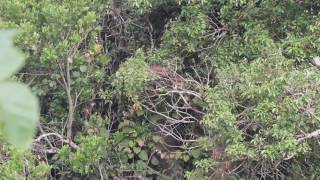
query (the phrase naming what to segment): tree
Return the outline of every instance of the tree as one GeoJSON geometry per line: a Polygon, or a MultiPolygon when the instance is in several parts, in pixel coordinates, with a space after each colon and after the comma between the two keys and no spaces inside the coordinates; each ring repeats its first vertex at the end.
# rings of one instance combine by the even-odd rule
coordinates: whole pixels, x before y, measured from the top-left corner
{"type": "MultiPolygon", "coordinates": [[[[35,170],[45,174],[49,178],[125,179],[136,178],[165,179],[229,179],[315,178],[319,176],[318,156],[319,120],[320,103],[318,99],[319,89],[319,17],[320,4],[314,1],[280,0],[257,1],[239,0],[168,0],[164,1],[154,0],[89,1],[84,0],[56,1],[51,0],[19,2],[15,0],[0,1],[0,28],[17,27],[21,30],[14,42],[27,56],[26,66],[19,72],[22,81],[27,82],[40,98],[41,110],[41,121],[36,138],[33,143],[34,165],[44,161],[51,171],[35,170]]],[[[8,175],[15,158],[13,152],[10,163],[4,166],[8,175]]],[[[19,167],[18,175],[26,176],[19,167]]]]}

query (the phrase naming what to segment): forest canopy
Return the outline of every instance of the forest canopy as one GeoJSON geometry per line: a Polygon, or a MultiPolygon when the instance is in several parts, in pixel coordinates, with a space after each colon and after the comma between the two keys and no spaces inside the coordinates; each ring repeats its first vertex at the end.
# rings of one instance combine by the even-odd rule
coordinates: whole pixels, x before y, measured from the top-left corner
{"type": "Polygon", "coordinates": [[[138,179],[187,179],[191,180],[206,179],[317,179],[320,175],[319,153],[320,115],[320,2],[311,0],[94,0],[0,0],[0,46],[9,50],[0,50],[0,177],[4,179],[138,179]],[[8,56],[13,50],[6,45],[8,38],[3,35],[9,29],[16,29],[17,33],[13,39],[14,46],[25,55],[24,67],[14,74],[22,64],[12,66],[16,56],[8,56]],[[15,116],[5,114],[10,107],[15,116]],[[22,86],[8,86],[8,81],[22,86]],[[18,91],[23,89],[27,92],[22,96],[18,91]],[[39,99],[39,108],[36,104],[35,95],[39,99]],[[39,122],[35,121],[38,114],[40,110],[39,122]],[[20,96],[8,96],[9,92],[20,96]],[[11,126],[13,121],[18,126],[11,126]],[[27,143],[30,147],[26,150],[27,143]]]}

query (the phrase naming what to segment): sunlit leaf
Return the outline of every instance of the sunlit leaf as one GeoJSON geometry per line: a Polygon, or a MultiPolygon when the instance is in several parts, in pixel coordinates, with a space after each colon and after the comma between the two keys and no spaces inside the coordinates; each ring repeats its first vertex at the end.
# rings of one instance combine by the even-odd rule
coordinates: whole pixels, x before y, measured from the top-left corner
{"type": "Polygon", "coordinates": [[[4,126],[4,133],[8,141],[18,147],[23,149],[28,147],[31,144],[35,130],[36,125],[39,115],[39,110],[37,98],[33,95],[28,87],[22,84],[13,82],[2,82],[0,85],[0,122],[2,122],[4,126]]]}
{"type": "Polygon", "coordinates": [[[14,73],[18,70],[20,69],[23,64],[24,60],[23,56],[13,47],[12,38],[15,33],[13,32],[15,31],[0,31],[0,65],[1,63],[0,70],[0,81],[9,78],[14,73]]]}
{"type": "Polygon", "coordinates": [[[148,159],[148,153],[147,155],[146,151],[141,151],[138,156],[139,156],[140,159],[143,160],[147,161],[148,159]]]}

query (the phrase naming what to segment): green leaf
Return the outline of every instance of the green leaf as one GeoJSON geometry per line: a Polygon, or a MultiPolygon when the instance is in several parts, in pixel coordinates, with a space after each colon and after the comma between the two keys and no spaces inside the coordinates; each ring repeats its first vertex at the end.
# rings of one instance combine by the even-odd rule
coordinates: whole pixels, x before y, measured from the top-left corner
{"type": "Polygon", "coordinates": [[[189,161],[190,157],[191,156],[186,155],[182,155],[184,156],[182,157],[185,162],[189,161]]]}
{"type": "Polygon", "coordinates": [[[141,160],[138,160],[136,164],[136,168],[139,169],[143,169],[147,168],[147,164],[141,160]]]}
{"type": "Polygon", "coordinates": [[[148,159],[148,153],[147,155],[146,151],[141,151],[138,156],[139,156],[140,159],[143,160],[147,161],[148,159]]]}
{"type": "Polygon", "coordinates": [[[0,121],[4,126],[4,132],[6,137],[9,142],[18,147],[23,149],[28,147],[31,143],[34,135],[36,124],[38,120],[39,114],[39,108],[37,98],[33,95],[28,87],[22,84],[13,82],[2,82],[0,85],[0,121]]]}
{"type": "Polygon", "coordinates": [[[80,71],[84,73],[85,72],[87,72],[87,69],[88,67],[84,65],[81,65],[80,67],[80,71]]]}
{"type": "Polygon", "coordinates": [[[141,148],[139,147],[133,147],[133,151],[136,155],[137,154],[140,152],[141,152],[141,148]]]}
{"type": "Polygon", "coordinates": [[[133,141],[129,141],[128,145],[130,146],[128,147],[134,147],[135,143],[133,141]]]}
{"type": "Polygon", "coordinates": [[[159,161],[156,157],[152,157],[151,162],[152,164],[156,166],[159,165],[160,162],[159,161]]]}
{"type": "Polygon", "coordinates": [[[131,160],[134,156],[134,154],[130,153],[128,155],[129,160],[130,158],[131,160]]]}
{"type": "Polygon", "coordinates": [[[152,137],[152,140],[157,143],[158,142],[160,142],[161,138],[162,137],[156,135],[152,137]]]}
{"type": "Polygon", "coordinates": [[[101,55],[98,59],[98,60],[101,64],[105,64],[109,63],[112,59],[113,58],[109,55],[101,55]]]}
{"type": "Polygon", "coordinates": [[[145,111],[144,110],[140,110],[138,111],[137,112],[137,116],[140,116],[144,115],[145,111]]]}
{"type": "Polygon", "coordinates": [[[24,60],[23,56],[13,47],[12,38],[15,33],[13,32],[15,31],[0,31],[0,65],[0,81],[1,81],[10,77],[14,73],[20,69],[23,64],[24,60]]]}
{"type": "Polygon", "coordinates": [[[199,149],[194,149],[190,151],[190,153],[192,156],[193,157],[197,159],[197,157],[198,159],[201,153],[201,150],[199,149]]]}

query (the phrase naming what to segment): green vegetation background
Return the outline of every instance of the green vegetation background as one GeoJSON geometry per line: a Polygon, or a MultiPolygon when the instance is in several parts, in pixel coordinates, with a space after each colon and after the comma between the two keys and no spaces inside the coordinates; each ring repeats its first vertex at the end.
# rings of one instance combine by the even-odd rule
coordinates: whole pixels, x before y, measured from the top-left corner
{"type": "MultiPolygon", "coordinates": [[[[319,158],[320,112],[320,15],[320,2],[311,0],[146,0],[24,0],[0,0],[0,29],[19,29],[13,43],[26,55],[25,66],[12,78],[28,85],[40,101],[40,121],[37,126],[32,120],[37,115],[17,110],[21,115],[6,123],[4,107],[10,102],[2,91],[12,91],[13,95],[18,88],[4,86],[2,81],[10,74],[2,76],[12,57],[0,62],[0,118],[1,122],[0,169],[0,179],[232,179],[317,179],[320,174],[319,158]],[[34,127],[26,131],[11,127],[12,120],[23,126],[29,121],[34,127]],[[21,150],[12,144],[32,144],[28,150],[21,150]],[[34,136],[32,143],[21,140],[32,136],[32,131],[34,136]]],[[[20,105],[30,101],[21,96],[15,104],[20,105]]],[[[7,53],[0,50],[2,57],[7,53]]]]}

